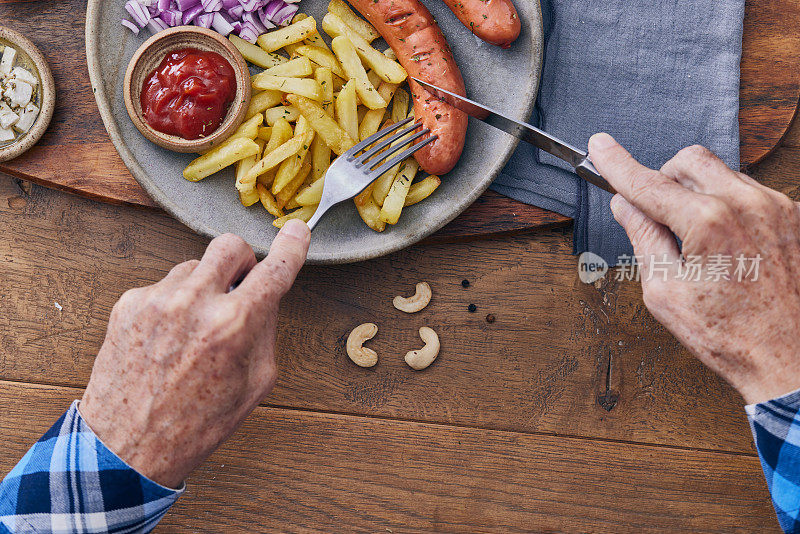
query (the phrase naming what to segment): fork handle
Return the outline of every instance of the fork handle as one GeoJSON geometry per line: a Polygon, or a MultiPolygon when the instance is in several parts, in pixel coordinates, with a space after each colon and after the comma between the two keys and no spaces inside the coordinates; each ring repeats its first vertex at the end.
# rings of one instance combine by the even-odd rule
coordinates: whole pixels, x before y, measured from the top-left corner
{"type": "Polygon", "coordinates": [[[310,230],[314,231],[313,230],[323,216],[334,204],[328,203],[320,203],[317,209],[312,217],[307,224],[310,230]]]}

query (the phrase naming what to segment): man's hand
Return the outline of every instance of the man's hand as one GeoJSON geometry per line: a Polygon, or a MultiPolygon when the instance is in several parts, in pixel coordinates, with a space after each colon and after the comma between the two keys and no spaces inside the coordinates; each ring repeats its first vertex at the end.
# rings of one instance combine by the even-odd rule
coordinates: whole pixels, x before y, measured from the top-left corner
{"type": "Polygon", "coordinates": [[[644,301],[651,313],[703,362],[726,379],[751,403],[766,401],[800,388],[800,207],[786,196],[763,186],[743,174],[733,171],[706,149],[694,146],[683,150],[658,172],[642,166],[607,134],[597,134],[589,142],[590,157],[599,171],[619,192],[612,200],[611,207],[616,219],[625,229],[641,262],[644,301]],[[710,275],[709,267],[715,255],[733,258],[732,274],[738,257],[761,258],[757,281],[752,274],[741,282],[734,275],[728,281],[710,275]],[[684,259],[699,257],[705,267],[699,282],[680,279],[688,267],[684,259]],[[666,280],[660,273],[665,258],[669,264],[666,280]],[[672,232],[682,240],[683,258],[672,232]],[[659,274],[649,277],[656,267],[658,261],[659,274]]]}
{"type": "Polygon", "coordinates": [[[271,390],[276,380],[275,348],[277,312],[280,300],[290,288],[305,259],[310,241],[308,226],[299,221],[288,221],[273,243],[268,257],[258,264],[251,248],[237,236],[224,235],[212,241],[202,259],[181,263],[155,285],[126,292],[112,310],[105,342],[100,350],[79,410],[96,435],[115,453],[142,474],[165,486],[177,488],[193,469],[220,445],[271,390]],[[232,291],[227,290],[244,276],[242,283],[232,291]]]}

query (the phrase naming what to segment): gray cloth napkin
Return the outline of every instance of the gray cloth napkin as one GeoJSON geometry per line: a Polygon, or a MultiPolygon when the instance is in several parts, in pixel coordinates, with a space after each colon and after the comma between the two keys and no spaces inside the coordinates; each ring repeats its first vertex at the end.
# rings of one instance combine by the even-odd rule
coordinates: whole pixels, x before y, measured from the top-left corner
{"type": "MultiPolygon", "coordinates": [[[[546,41],[541,88],[531,122],[577,147],[586,147],[591,134],[602,131],[612,134],[643,163],[657,169],[681,149],[692,144],[704,144],[735,169],[739,167],[739,137],[738,128],[739,86],[744,0],[610,0],[589,2],[574,0],[542,0],[546,41]]],[[[517,200],[574,218],[574,253],[593,251],[615,266],[620,255],[633,253],[623,229],[615,222],[608,206],[611,195],[577,178],[566,163],[523,142],[493,186],[494,190],[517,200]]]]}

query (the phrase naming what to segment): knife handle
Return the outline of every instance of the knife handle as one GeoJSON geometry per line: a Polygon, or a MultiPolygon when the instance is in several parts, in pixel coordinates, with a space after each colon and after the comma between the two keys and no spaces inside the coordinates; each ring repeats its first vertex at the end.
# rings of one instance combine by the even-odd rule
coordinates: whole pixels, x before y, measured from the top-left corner
{"type": "Polygon", "coordinates": [[[575,169],[576,174],[587,182],[596,186],[612,194],[616,194],[616,192],[612,186],[602,177],[588,157],[586,157],[575,169]]]}

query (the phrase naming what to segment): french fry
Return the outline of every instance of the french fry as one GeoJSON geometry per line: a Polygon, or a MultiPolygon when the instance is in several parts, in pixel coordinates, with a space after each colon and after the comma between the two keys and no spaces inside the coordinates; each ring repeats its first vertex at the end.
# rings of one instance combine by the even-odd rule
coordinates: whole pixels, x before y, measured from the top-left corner
{"type": "Polygon", "coordinates": [[[289,122],[293,122],[296,121],[300,114],[298,109],[292,106],[276,106],[265,111],[266,123],[273,126],[278,120],[283,119],[289,122]]]}
{"type": "Polygon", "coordinates": [[[370,43],[381,36],[374,27],[351,10],[347,3],[342,0],[331,0],[328,6],[328,11],[338,16],[349,27],[369,43],[370,43]]]}
{"type": "MultiPolygon", "coordinates": [[[[374,134],[380,129],[380,125],[386,112],[385,108],[367,111],[360,123],[359,130],[359,137],[361,141],[374,134]]],[[[388,102],[392,100],[394,93],[399,85],[386,82],[382,82],[378,89],[379,94],[388,102]]]]}
{"type": "Polygon", "coordinates": [[[301,42],[317,31],[315,18],[311,17],[307,17],[292,24],[286,27],[265,33],[258,37],[258,45],[264,50],[268,52],[273,52],[290,44],[301,42]]]}
{"type": "Polygon", "coordinates": [[[389,105],[378,93],[374,86],[369,82],[366,72],[358,56],[351,40],[346,36],[339,36],[334,38],[331,45],[333,50],[340,62],[349,80],[354,80],[356,84],[356,90],[362,103],[371,109],[385,108],[389,105]]]}
{"type": "Polygon", "coordinates": [[[398,221],[410,188],[411,183],[416,175],[419,167],[415,159],[409,158],[404,161],[392,186],[382,206],[380,214],[380,219],[384,222],[390,224],[396,224],[398,221]]]}
{"type": "Polygon", "coordinates": [[[285,209],[289,210],[293,210],[302,206],[302,205],[297,202],[295,197],[286,204],[285,209]]]}
{"type": "Polygon", "coordinates": [[[318,179],[297,193],[295,200],[301,205],[319,205],[322,196],[324,185],[324,177],[319,179],[318,179]]]}
{"type": "Polygon", "coordinates": [[[263,126],[258,128],[258,131],[257,138],[268,142],[271,137],[272,132],[272,128],[268,126],[263,128],[263,126]]]}
{"type": "Polygon", "coordinates": [[[336,57],[328,48],[324,48],[312,45],[300,45],[295,50],[296,53],[306,57],[320,66],[329,68],[331,72],[343,78],[345,77],[345,73],[342,67],[336,57]]]}
{"type": "Polygon", "coordinates": [[[261,48],[244,40],[233,34],[229,34],[229,39],[240,52],[245,59],[251,63],[263,68],[270,68],[284,63],[288,60],[280,55],[268,52],[261,48]]]}
{"type": "MultiPolygon", "coordinates": [[[[254,165],[258,158],[258,153],[238,161],[235,165],[235,175],[237,184],[241,179],[254,165]]],[[[247,189],[246,188],[239,190],[240,202],[246,207],[248,207],[258,201],[258,196],[254,189],[255,188],[247,189]]],[[[262,150],[266,142],[259,139],[255,143],[259,146],[259,150],[262,150]]]]}
{"type": "Polygon", "coordinates": [[[397,61],[397,59],[398,59],[396,54],[392,48],[387,48],[383,53],[386,57],[392,60],[397,61]]]}
{"type": "Polygon", "coordinates": [[[257,183],[256,186],[256,190],[263,207],[272,215],[276,217],[280,217],[284,216],[284,211],[278,206],[274,197],[264,185],[257,183]]]}
{"type": "Polygon", "coordinates": [[[267,90],[255,94],[251,99],[246,116],[247,120],[259,113],[261,113],[267,109],[280,104],[283,97],[283,92],[272,90],[267,90]]]}
{"type": "MultiPolygon", "coordinates": [[[[300,171],[304,163],[315,133],[306,119],[302,116],[297,122],[294,133],[295,137],[304,136],[304,143],[300,150],[293,156],[283,161],[277,171],[271,190],[272,194],[278,199],[278,194],[282,192],[285,187],[293,182],[300,171]]],[[[282,204],[279,200],[278,205],[282,207],[288,199],[287,197],[282,204]]],[[[296,190],[301,184],[294,188],[296,190]]]]}
{"type": "Polygon", "coordinates": [[[391,187],[395,180],[402,164],[401,162],[391,168],[373,182],[374,184],[372,191],[372,196],[378,206],[382,206],[390,191],[391,187]]]}
{"type": "Polygon", "coordinates": [[[427,198],[438,188],[441,183],[441,181],[439,177],[435,175],[430,175],[411,186],[405,200],[404,206],[407,207],[417,203],[427,198]]]}
{"type": "MultiPolygon", "coordinates": [[[[293,131],[291,125],[284,119],[282,118],[277,120],[272,128],[271,134],[268,142],[263,152],[265,154],[270,152],[293,137],[293,131]]],[[[271,186],[275,177],[276,171],[274,168],[258,176],[257,182],[266,187],[271,186]]]]}
{"type": "Polygon", "coordinates": [[[291,126],[287,120],[282,118],[280,118],[273,124],[270,138],[265,148],[265,152],[270,152],[293,137],[293,131],[291,126]]]}
{"type": "Polygon", "coordinates": [[[298,57],[280,65],[270,68],[264,71],[264,74],[276,76],[291,77],[303,77],[310,76],[313,72],[312,66],[309,57],[298,57]]]}
{"type": "Polygon", "coordinates": [[[245,206],[250,206],[258,200],[253,201],[254,183],[252,187],[245,187],[240,185],[241,181],[244,177],[252,168],[260,158],[260,154],[266,145],[266,141],[257,138],[255,141],[259,148],[259,153],[240,160],[235,165],[235,177],[237,190],[239,191],[241,203],[245,206]]]}
{"type": "Polygon", "coordinates": [[[322,140],[321,136],[316,135],[312,142],[311,151],[312,175],[315,182],[323,177],[331,163],[331,148],[322,140]]]}
{"type": "Polygon", "coordinates": [[[221,170],[229,166],[242,159],[258,154],[260,149],[257,143],[251,139],[242,137],[238,137],[226,141],[214,149],[192,161],[183,171],[184,178],[192,182],[196,182],[221,170]]]}
{"type": "Polygon", "coordinates": [[[405,119],[408,115],[408,110],[410,99],[408,92],[401,88],[398,88],[394,94],[392,105],[391,120],[396,123],[405,119]]]}
{"type": "Polygon", "coordinates": [[[310,163],[307,162],[302,165],[294,178],[275,196],[278,206],[283,207],[287,206],[289,202],[295,195],[302,186],[306,178],[310,175],[311,167],[310,163]]]}
{"type": "Polygon", "coordinates": [[[265,90],[269,89],[281,91],[285,93],[294,93],[318,101],[322,101],[322,89],[320,85],[316,80],[308,78],[297,78],[277,76],[273,76],[265,73],[261,73],[252,78],[252,87],[259,90],[265,90]]]}
{"type": "Polygon", "coordinates": [[[256,115],[247,120],[238,127],[227,140],[239,137],[254,139],[258,136],[258,128],[263,124],[264,116],[260,114],[256,114],[256,115]]]}
{"type": "Polygon", "coordinates": [[[314,77],[320,85],[323,93],[322,106],[329,115],[334,116],[333,98],[333,77],[331,69],[327,67],[318,67],[314,73],[314,77]]]}
{"type": "MultiPolygon", "coordinates": [[[[284,160],[279,167],[274,181],[272,185],[271,192],[276,196],[296,178],[304,164],[305,158],[310,148],[311,143],[315,134],[313,130],[302,134],[304,141],[303,145],[297,153],[291,157],[284,160]]],[[[311,167],[309,163],[309,173],[311,167]]],[[[302,184],[302,180],[298,187],[302,184]]]]}
{"type": "Polygon", "coordinates": [[[359,126],[357,110],[356,80],[352,79],[346,83],[335,102],[336,116],[338,124],[354,139],[358,139],[359,135],[359,126]]]}
{"type": "Polygon", "coordinates": [[[362,206],[368,201],[372,199],[373,190],[375,186],[376,181],[374,181],[370,184],[355,197],[354,196],[354,200],[357,206],[362,206]]]}
{"type": "Polygon", "coordinates": [[[327,13],[323,19],[323,30],[334,38],[341,36],[345,36],[349,38],[364,63],[373,69],[385,81],[392,83],[401,83],[408,77],[407,73],[400,64],[375,49],[362,37],[346,25],[342,19],[333,13],[327,13]]]}
{"type": "MultiPolygon", "coordinates": [[[[258,176],[281,164],[285,160],[297,154],[301,150],[303,146],[309,143],[310,139],[306,140],[306,135],[295,136],[270,152],[265,152],[264,157],[255,164],[241,180],[241,187],[249,189],[256,180],[258,176]]],[[[237,189],[240,185],[237,181],[237,189]]]]}
{"type": "Polygon", "coordinates": [[[374,70],[370,69],[367,73],[367,78],[369,82],[374,86],[372,87],[378,88],[382,82],[380,78],[374,70]]]}
{"type": "Polygon", "coordinates": [[[340,91],[342,87],[343,87],[347,80],[335,74],[333,76],[333,86],[334,92],[336,92],[340,91]]]}
{"type": "Polygon", "coordinates": [[[362,205],[356,204],[357,211],[364,222],[373,230],[377,232],[383,232],[385,229],[386,223],[380,219],[380,214],[381,208],[370,198],[362,205]]]}
{"type": "MultiPolygon", "coordinates": [[[[328,49],[327,45],[320,35],[318,31],[316,31],[307,37],[304,41],[304,43],[309,45],[316,46],[326,49],[328,49]]],[[[293,19],[293,22],[298,22],[308,17],[305,13],[297,13],[293,19]]],[[[296,48],[290,52],[291,54],[295,53],[296,48]]]]}
{"type": "Polygon", "coordinates": [[[355,141],[336,123],[334,119],[329,116],[319,104],[318,102],[296,94],[289,94],[286,98],[290,103],[299,109],[301,114],[308,120],[311,126],[323,140],[332,150],[335,154],[340,155],[355,145],[355,141]]]}
{"type": "Polygon", "coordinates": [[[304,206],[288,214],[273,221],[273,225],[281,229],[285,223],[293,219],[299,219],[308,222],[313,216],[318,206],[304,206]]]}

